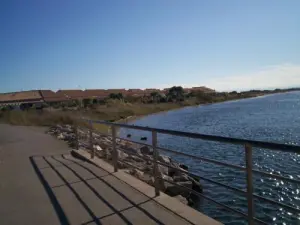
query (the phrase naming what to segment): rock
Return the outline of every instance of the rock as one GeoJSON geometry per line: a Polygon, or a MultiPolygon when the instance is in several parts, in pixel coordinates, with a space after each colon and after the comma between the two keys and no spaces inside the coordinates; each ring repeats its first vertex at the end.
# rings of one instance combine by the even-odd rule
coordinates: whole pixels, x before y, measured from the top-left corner
{"type": "Polygon", "coordinates": [[[64,137],[63,133],[59,133],[61,134],[58,134],[57,138],[60,140],[64,140],[65,139],[65,135],[64,137]]]}
{"type": "Polygon", "coordinates": [[[143,165],[141,169],[142,171],[149,174],[153,174],[153,166],[151,165],[143,165]]]}
{"type": "Polygon", "coordinates": [[[123,151],[119,150],[117,150],[118,154],[118,158],[119,160],[123,160],[127,158],[128,156],[128,154],[123,151]]]}
{"type": "Polygon", "coordinates": [[[162,174],[161,178],[166,181],[170,181],[173,182],[173,178],[168,176],[169,175],[162,174]]]}
{"type": "Polygon", "coordinates": [[[172,177],[176,176],[180,176],[182,175],[182,171],[181,173],[178,169],[180,169],[177,163],[171,162],[173,163],[169,163],[171,164],[169,165],[173,167],[171,168],[170,166],[168,174],[168,175],[172,177]]]}
{"type": "Polygon", "coordinates": [[[183,164],[179,164],[179,167],[184,170],[188,171],[189,167],[183,164]]]}
{"type": "Polygon", "coordinates": [[[143,141],[148,139],[146,138],[148,137],[141,137],[140,140],[144,140],[143,141]]]}
{"type": "Polygon", "coordinates": [[[153,150],[151,149],[147,146],[144,146],[140,148],[140,153],[143,154],[149,155],[153,155],[153,150]]]}
{"type": "Polygon", "coordinates": [[[98,145],[93,145],[93,148],[98,151],[102,151],[103,149],[98,145]]]}
{"type": "Polygon", "coordinates": [[[152,176],[134,168],[132,168],[129,170],[129,174],[130,174],[147,183],[151,185],[153,185],[153,181],[152,176]]]}
{"type": "Polygon", "coordinates": [[[200,193],[204,192],[203,191],[203,188],[201,184],[199,182],[192,178],[189,179],[192,181],[192,189],[197,192],[200,193]]]}
{"type": "Polygon", "coordinates": [[[119,161],[118,162],[117,164],[119,169],[124,169],[128,167],[127,165],[119,161]]]}
{"type": "Polygon", "coordinates": [[[112,157],[111,150],[107,149],[105,151],[106,155],[105,153],[106,157],[107,160],[112,160],[112,157]]]}
{"type": "Polygon", "coordinates": [[[162,174],[168,175],[168,172],[169,168],[165,166],[161,165],[158,165],[158,171],[162,174]]]}
{"type": "Polygon", "coordinates": [[[182,203],[186,205],[188,205],[188,200],[184,197],[182,195],[178,195],[173,198],[175,198],[181,202],[182,203]]]}
{"type": "Polygon", "coordinates": [[[131,161],[138,162],[145,162],[143,159],[134,155],[131,155],[129,154],[127,159],[131,161]]]}
{"type": "Polygon", "coordinates": [[[102,158],[106,158],[106,151],[96,151],[95,154],[97,157],[102,158]]]}
{"type": "Polygon", "coordinates": [[[131,134],[127,134],[127,137],[130,138],[131,136],[131,134]]]}
{"type": "Polygon", "coordinates": [[[174,196],[178,195],[182,195],[182,196],[186,197],[190,195],[190,191],[185,188],[184,187],[187,187],[191,189],[192,189],[192,185],[193,185],[191,181],[187,181],[183,182],[177,182],[178,185],[185,186],[183,187],[181,187],[176,185],[165,182],[165,188],[166,186],[165,193],[173,197],[174,196]]]}
{"type": "Polygon", "coordinates": [[[158,161],[168,164],[172,163],[171,162],[171,161],[170,157],[163,155],[159,155],[158,157],[158,161]]]}
{"type": "Polygon", "coordinates": [[[173,176],[173,180],[176,182],[180,182],[189,181],[190,180],[187,174],[180,174],[182,175],[173,176]]]}

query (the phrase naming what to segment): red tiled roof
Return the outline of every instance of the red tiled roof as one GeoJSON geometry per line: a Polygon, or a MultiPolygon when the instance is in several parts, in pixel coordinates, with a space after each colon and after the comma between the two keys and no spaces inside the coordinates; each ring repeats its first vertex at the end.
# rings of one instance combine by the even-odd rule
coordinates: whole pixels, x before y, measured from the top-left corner
{"type": "Polygon", "coordinates": [[[69,100],[69,98],[61,92],[54,92],[50,90],[41,90],[40,92],[45,102],[54,102],[65,101],[69,100]]]}
{"type": "Polygon", "coordinates": [[[71,99],[76,99],[85,97],[84,96],[84,91],[80,90],[60,90],[55,93],[66,95],[65,96],[71,99]]]}
{"type": "Polygon", "coordinates": [[[84,91],[84,96],[87,98],[104,98],[108,96],[109,94],[110,93],[106,90],[100,89],[88,89],[84,91]]]}
{"type": "Polygon", "coordinates": [[[21,102],[40,101],[42,100],[42,96],[40,95],[39,91],[33,90],[31,91],[24,91],[20,92],[6,93],[0,94],[0,102],[15,102],[19,101],[21,102]]]}

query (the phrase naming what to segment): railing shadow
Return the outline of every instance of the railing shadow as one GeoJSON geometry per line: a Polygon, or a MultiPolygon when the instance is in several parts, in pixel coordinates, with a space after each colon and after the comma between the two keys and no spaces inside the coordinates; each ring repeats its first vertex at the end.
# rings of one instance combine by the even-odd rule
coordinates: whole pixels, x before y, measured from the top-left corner
{"type": "Polygon", "coordinates": [[[41,183],[42,183],[60,222],[60,224],[71,224],[72,218],[70,218],[70,214],[66,213],[66,208],[64,208],[62,202],[66,199],[62,199],[55,194],[55,189],[65,187],[71,193],[89,215],[90,219],[80,224],[102,224],[102,220],[108,217],[115,216],[119,217],[122,221],[123,224],[134,224],[132,219],[124,215],[124,212],[130,209],[134,209],[146,216],[146,218],[157,224],[162,225],[166,223],[163,222],[153,214],[144,209],[142,205],[154,200],[144,195],[143,199],[147,199],[137,203],[128,197],[110,183],[105,180],[105,177],[112,176],[116,178],[112,173],[105,171],[106,174],[101,176],[92,170],[88,166],[78,159],[70,159],[65,157],[65,155],[56,155],[52,156],[31,156],[30,161],[41,183]],[[111,189],[116,198],[121,198],[128,202],[129,207],[118,209],[109,201],[101,194],[101,190],[96,189],[89,183],[93,180],[100,180],[104,186],[111,189]],[[85,189],[92,193],[94,197],[94,201],[100,201],[106,205],[111,211],[103,216],[96,213],[85,199],[84,194],[72,187],[78,183],[84,185],[85,189]],[[45,170],[49,170],[59,178],[62,184],[51,186],[51,183],[43,173],[45,170]],[[85,178],[73,167],[75,166],[90,174],[93,177],[85,178]],[[73,181],[69,181],[67,176],[61,171],[67,171],[75,176],[79,180],[73,181]],[[43,160],[44,164],[43,166],[38,166],[37,160],[43,160]]]}

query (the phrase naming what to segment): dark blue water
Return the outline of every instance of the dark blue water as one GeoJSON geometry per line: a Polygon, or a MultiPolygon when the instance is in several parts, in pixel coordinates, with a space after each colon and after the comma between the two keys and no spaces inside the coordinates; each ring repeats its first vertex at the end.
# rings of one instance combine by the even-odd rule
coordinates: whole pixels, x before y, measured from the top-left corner
{"type": "MultiPolygon", "coordinates": [[[[137,125],[207,134],[267,141],[296,145],[300,145],[300,92],[284,93],[249,99],[188,108],[147,116],[130,123],[137,125]]],[[[158,140],[160,146],[191,154],[245,166],[244,150],[242,146],[237,146],[187,138],[176,137],[168,135],[159,135],[158,140]]],[[[300,153],[296,154],[253,148],[253,168],[274,174],[281,175],[300,180],[300,153]]],[[[300,185],[276,179],[253,174],[255,193],[260,195],[300,209],[300,185]]],[[[201,161],[197,161],[186,157],[170,155],[175,159],[190,166],[190,171],[246,191],[246,177],[245,173],[201,161]]],[[[255,200],[255,216],[269,224],[300,224],[300,215],[272,204],[266,203],[260,200],[255,200]]],[[[204,195],[242,211],[247,212],[247,202],[245,197],[229,190],[207,182],[201,181],[204,186],[204,195]]],[[[226,224],[246,224],[245,219],[225,210],[206,200],[201,200],[196,207],[200,211],[226,224]]],[[[133,139],[139,140],[140,136],[148,136],[150,141],[151,134],[147,132],[123,130],[119,134],[123,136],[128,133],[133,134],[133,139]]]]}

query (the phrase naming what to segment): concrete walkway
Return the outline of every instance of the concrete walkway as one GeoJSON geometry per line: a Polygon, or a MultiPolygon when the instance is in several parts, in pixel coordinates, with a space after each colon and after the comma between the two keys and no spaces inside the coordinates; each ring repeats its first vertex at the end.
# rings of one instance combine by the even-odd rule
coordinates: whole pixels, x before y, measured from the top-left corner
{"type": "MultiPolygon", "coordinates": [[[[134,188],[109,171],[88,162],[70,156],[70,150],[63,142],[59,141],[48,135],[44,134],[44,130],[40,128],[16,127],[0,124],[0,225],[20,224],[25,225],[41,224],[45,225],[66,224],[135,224],[139,225],[154,224],[192,224],[180,216],[164,207],[155,200],[134,188]]],[[[199,221],[199,224],[208,224],[205,222],[199,221]]]]}

